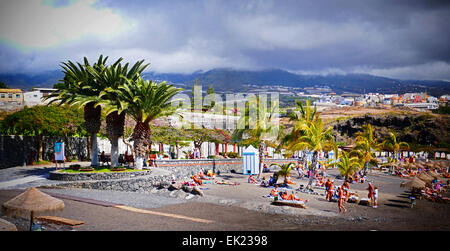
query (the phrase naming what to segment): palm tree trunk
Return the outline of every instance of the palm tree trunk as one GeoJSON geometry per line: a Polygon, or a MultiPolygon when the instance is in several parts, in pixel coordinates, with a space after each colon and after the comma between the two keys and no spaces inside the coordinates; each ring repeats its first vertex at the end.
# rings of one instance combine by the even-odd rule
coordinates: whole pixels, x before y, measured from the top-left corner
{"type": "Polygon", "coordinates": [[[367,175],[368,165],[370,163],[366,162],[364,163],[363,172],[363,176],[366,176],[367,175]]]}
{"type": "Polygon", "coordinates": [[[308,187],[310,187],[312,184],[314,177],[316,173],[316,169],[318,153],[317,151],[314,151],[311,165],[312,170],[312,174],[310,175],[309,180],[307,186],[308,187]]]}
{"type": "Polygon", "coordinates": [[[95,107],[95,103],[91,102],[91,103],[86,104],[84,108],[84,115],[86,131],[91,134],[91,166],[99,166],[98,155],[97,137],[97,133],[99,132],[101,124],[101,107],[99,106],[95,107]]]}
{"type": "Polygon", "coordinates": [[[117,112],[113,112],[106,116],[106,130],[111,143],[111,166],[114,167],[118,166],[118,160],[119,156],[118,149],[118,142],[119,138],[123,136],[125,119],[125,113],[120,114],[116,111],[117,112]]]}
{"type": "Polygon", "coordinates": [[[40,134],[36,134],[36,138],[38,143],[38,161],[42,161],[43,159],[43,136],[40,134]]]}
{"type": "Polygon", "coordinates": [[[117,167],[119,163],[118,162],[119,155],[118,138],[111,138],[111,167],[117,167]]]}
{"type": "Polygon", "coordinates": [[[259,148],[259,172],[257,177],[260,178],[261,175],[263,171],[264,161],[264,153],[266,145],[265,145],[264,141],[261,141],[259,148]]]}
{"type": "Polygon", "coordinates": [[[150,128],[148,124],[141,122],[137,122],[137,123],[134,129],[133,138],[134,143],[135,161],[135,168],[141,170],[143,166],[143,163],[146,152],[146,146],[149,145],[150,141],[150,128]]]}
{"type": "Polygon", "coordinates": [[[91,133],[91,166],[99,166],[98,151],[97,137],[97,133],[91,133]]]}

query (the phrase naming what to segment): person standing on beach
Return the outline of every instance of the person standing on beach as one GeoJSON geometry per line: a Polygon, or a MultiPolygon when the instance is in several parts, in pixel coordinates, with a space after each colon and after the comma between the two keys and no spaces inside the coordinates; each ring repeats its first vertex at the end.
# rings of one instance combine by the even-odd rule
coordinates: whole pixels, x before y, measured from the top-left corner
{"type": "Polygon", "coordinates": [[[346,208],[343,206],[344,200],[343,202],[344,192],[342,187],[339,187],[337,193],[338,191],[338,206],[339,212],[340,214],[342,210],[344,214],[346,212],[346,208]]]}
{"type": "Polygon", "coordinates": [[[328,193],[330,186],[330,180],[328,177],[327,181],[326,181],[324,186],[325,186],[326,201],[327,199],[328,201],[328,195],[329,197],[328,193]]]}
{"type": "Polygon", "coordinates": [[[374,204],[373,208],[377,208],[378,202],[377,203],[378,197],[378,188],[376,185],[374,188],[373,196],[373,200],[374,204]]]}
{"type": "Polygon", "coordinates": [[[329,184],[329,190],[328,188],[327,198],[325,198],[329,201],[332,201],[333,196],[334,192],[334,181],[331,181],[329,184]]]}
{"type": "Polygon", "coordinates": [[[369,183],[368,189],[367,187],[368,192],[369,206],[372,204],[373,200],[373,193],[374,189],[371,183],[369,183]]]}
{"type": "Polygon", "coordinates": [[[345,198],[345,202],[347,202],[349,195],[349,183],[346,181],[345,181],[342,186],[345,198]]]}

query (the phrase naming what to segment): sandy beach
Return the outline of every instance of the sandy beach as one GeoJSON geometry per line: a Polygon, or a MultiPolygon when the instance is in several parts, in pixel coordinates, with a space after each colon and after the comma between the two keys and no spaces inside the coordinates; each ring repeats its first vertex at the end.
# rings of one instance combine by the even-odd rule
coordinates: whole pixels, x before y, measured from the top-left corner
{"type": "MultiPolygon", "coordinates": [[[[271,188],[265,188],[247,182],[248,176],[236,173],[224,173],[214,179],[240,183],[236,186],[213,184],[205,184],[200,187],[205,196],[196,196],[191,199],[183,199],[184,191],[156,190],[146,194],[80,189],[41,189],[49,194],[62,196],[66,206],[65,210],[56,214],[62,217],[84,221],[83,225],[73,228],[48,225],[47,230],[74,230],[78,231],[107,230],[126,231],[130,230],[215,231],[240,231],[245,230],[260,231],[282,231],[286,230],[301,231],[308,230],[317,231],[367,231],[371,230],[392,231],[431,231],[450,230],[450,205],[422,200],[418,200],[415,208],[410,208],[408,191],[399,186],[405,178],[396,177],[374,171],[368,175],[368,179],[378,186],[380,191],[378,208],[350,203],[344,204],[348,212],[339,214],[336,202],[326,201],[323,188],[313,189],[318,194],[309,194],[295,190],[288,190],[300,198],[308,200],[306,209],[270,205],[272,199],[264,197],[270,193],[271,188]],[[126,210],[110,205],[123,205],[146,211],[126,210]],[[96,200],[98,204],[84,199],[96,200]],[[109,201],[106,205],[101,201],[109,201]],[[187,221],[184,217],[189,217],[187,221]]],[[[361,199],[367,197],[367,183],[350,184],[350,191],[357,192],[361,199]]],[[[0,203],[4,203],[24,190],[0,190],[0,203]]],[[[26,230],[28,221],[11,219],[2,214],[2,218],[16,223],[19,230],[26,230]]],[[[344,182],[336,178],[337,170],[328,170],[327,175],[334,180],[336,185],[340,185],[344,182]]],[[[292,172],[293,180],[296,184],[292,188],[298,188],[300,184],[307,184],[307,178],[300,179],[292,172]]],[[[273,173],[265,173],[262,177],[268,178],[273,173]]]]}

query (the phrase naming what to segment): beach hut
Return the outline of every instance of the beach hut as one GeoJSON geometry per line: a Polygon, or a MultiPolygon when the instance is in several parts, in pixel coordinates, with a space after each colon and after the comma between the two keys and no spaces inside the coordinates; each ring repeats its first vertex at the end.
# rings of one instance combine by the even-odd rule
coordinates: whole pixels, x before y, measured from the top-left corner
{"type": "Polygon", "coordinates": [[[417,176],[413,178],[401,183],[400,186],[401,187],[414,189],[414,188],[418,189],[422,189],[425,188],[426,184],[423,180],[419,179],[417,176]]]}
{"type": "Polygon", "coordinates": [[[32,229],[34,216],[43,213],[54,212],[58,211],[63,210],[65,206],[63,201],[55,198],[49,195],[42,192],[35,188],[29,188],[23,193],[6,202],[2,206],[2,211],[10,217],[14,215],[23,217],[27,218],[29,215],[30,219],[30,232],[32,229]]]}
{"type": "Polygon", "coordinates": [[[251,145],[243,150],[243,174],[246,175],[252,175],[259,174],[259,151],[251,145]]]}

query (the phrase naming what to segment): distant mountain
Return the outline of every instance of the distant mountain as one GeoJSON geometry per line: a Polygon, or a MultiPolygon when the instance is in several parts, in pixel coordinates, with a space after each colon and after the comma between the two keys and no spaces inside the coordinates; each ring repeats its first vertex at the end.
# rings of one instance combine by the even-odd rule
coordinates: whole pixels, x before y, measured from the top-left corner
{"type": "MultiPolygon", "coordinates": [[[[450,93],[450,82],[429,80],[401,80],[365,74],[350,74],[308,75],[296,74],[286,71],[278,69],[271,69],[258,71],[237,70],[222,68],[205,71],[199,71],[191,74],[161,73],[148,72],[143,75],[144,78],[153,80],[166,81],[178,84],[184,84],[188,89],[196,80],[206,88],[212,83],[215,90],[222,92],[236,92],[251,91],[251,89],[243,86],[246,85],[280,85],[303,88],[317,86],[327,86],[337,93],[349,92],[356,93],[366,93],[370,92],[389,93],[422,92],[426,92],[434,96],[438,96],[450,93]]],[[[50,87],[64,77],[61,71],[50,71],[32,75],[22,74],[0,74],[0,80],[10,87],[28,90],[34,87],[50,87]]]]}
{"type": "Polygon", "coordinates": [[[49,71],[33,74],[25,74],[21,73],[13,74],[0,74],[0,82],[4,82],[8,87],[13,88],[18,88],[24,91],[30,90],[34,87],[47,88],[51,88],[55,84],[61,79],[63,79],[64,75],[61,71],[56,70],[54,71],[49,71]]]}

